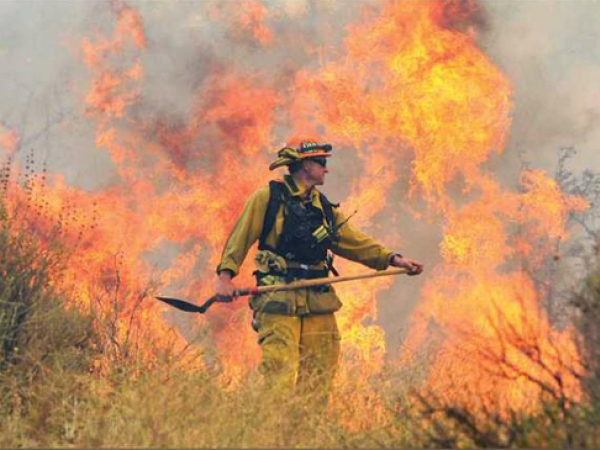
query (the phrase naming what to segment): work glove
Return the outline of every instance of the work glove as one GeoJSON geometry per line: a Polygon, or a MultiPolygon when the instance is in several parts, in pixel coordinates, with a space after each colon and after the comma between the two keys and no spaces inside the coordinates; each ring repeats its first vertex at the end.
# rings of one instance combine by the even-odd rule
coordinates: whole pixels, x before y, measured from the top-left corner
{"type": "Polygon", "coordinates": [[[423,264],[413,259],[406,258],[398,254],[394,254],[389,264],[395,267],[407,269],[407,275],[412,276],[421,274],[424,268],[423,264]]]}
{"type": "Polygon", "coordinates": [[[227,303],[233,301],[234,297],[235,286],[231,280],[232,276],[228,271],[224,270],[220,273],[216,285],[216,297],[218,302],[227,303]]]}

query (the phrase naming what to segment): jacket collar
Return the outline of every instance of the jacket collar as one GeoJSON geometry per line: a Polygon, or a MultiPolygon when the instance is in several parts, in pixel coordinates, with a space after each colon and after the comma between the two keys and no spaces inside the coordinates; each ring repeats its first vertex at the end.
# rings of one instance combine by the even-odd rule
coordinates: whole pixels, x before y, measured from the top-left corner
{"type": "MultiPolygon", "coordinates": [[[[284,182],[286,186],[290,192],[292,196],[304,196],[307,190],[307,188],[301,181],[296,179],[290,174],[285,174],[284,177],[284,182]]],[[[311,199],[314,199],[318,194],[317,189],[313,188],[310,191],[311,199]]]]}

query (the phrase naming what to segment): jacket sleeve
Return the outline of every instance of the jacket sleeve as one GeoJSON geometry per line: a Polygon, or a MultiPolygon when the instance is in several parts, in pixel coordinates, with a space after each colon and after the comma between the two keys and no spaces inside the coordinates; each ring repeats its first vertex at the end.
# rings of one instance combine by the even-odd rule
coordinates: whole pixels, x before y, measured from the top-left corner
{"type": "Polygon", "coordinates": [[[332,249],[333,253],[342,257],[362,264],[373,269],[380,270],[385,270],[389,265],[394,252],[383,246],[370,236],[353,227],[344,215],[336,209],[333,216],[338,224],[343,224],[338,231],[338,241],[333,243],[332,249]]]}
{"type": "Polygon", "coordinates": [[[246,257],[249,250],[252,246],[259,238],[262,231],[264,218],[269,198],[269,188],[268,186],[255,192],[250,198],[246,204],[227,241],[222,252],[221,261],[217,268],[217,274],[226,269],[232,272],[234,276],[238,274],[241,265],[246,257]]]}

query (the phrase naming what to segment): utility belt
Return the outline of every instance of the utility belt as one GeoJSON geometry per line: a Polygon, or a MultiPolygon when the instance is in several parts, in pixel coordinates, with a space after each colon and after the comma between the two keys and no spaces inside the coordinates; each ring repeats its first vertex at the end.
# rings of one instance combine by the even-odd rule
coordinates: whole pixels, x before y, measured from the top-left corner
{"type": "MultiPolygon", "coordinates": [[[[282,279],[283,282],[290,283],[297,280],[310,279],[323,278],[328,276],[329,270],[327,269],[309,269],[299,268],[297,269],[288,269],[285,273],[280,271],[272,270],[266,273],[255,271],[254,274],[256,277],[259,285],[263,285],[276,284],[274,278],[282,279]]],[[[329,286],[317,286],[309,288],[317,291],[324,292],[329,291],[329,286]]]]}
{"type": "MultiPolygon", "coordinates": [[[[339,310],[341,303],[332,286],[327,285],[306,288],[310,290],[309,295],[293,295],[283,292],[279,295],[261,295],[253,296],[250,300],[250,306],[254,312],[255,318],[257,314],[262,313],[297,316],[304,316],[329,313],[339,310]]],[[[322,278],[327,277],[332,267],[330,259],[311,265],[287,260],[282,256],[270,250],[261,250],[257,253],[255,261],[257,269],[254,273],[258,285],[271,285],[289,283],[296,280],[322,278]]]]}
{"type": "MultiPolygon", "coordinates": [[[[269,285],[283,282],[287,284],[296,280],[323,278],[328,276],[330,269],[327,262],[315,265],[304,264],[287,260],[282,256],[268,250],[262,250],[257,253],[255,260],[257,269],[254,273],[258,285],[269,285]]],[[[331,289],[330,286],[317,286],[308,288],[320,292],[327,292],[331,289]]]]}

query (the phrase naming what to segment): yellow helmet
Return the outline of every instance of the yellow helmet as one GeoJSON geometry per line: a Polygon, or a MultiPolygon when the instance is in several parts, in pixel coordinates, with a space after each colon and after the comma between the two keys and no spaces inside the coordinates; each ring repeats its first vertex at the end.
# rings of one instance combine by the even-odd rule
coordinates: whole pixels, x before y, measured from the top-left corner
{"type": "Polygon", "coordinates": [[[283,166],[289,165],[295,162],[301,161],[305,159],[316,158],[326,158],[331,156],[332,146],[331,144],[320,144],[313,141],[304,140],[300,142],[298,146],[285,146],[277,152],[278,157],[269,167],[270,170],[283,166]]]}

